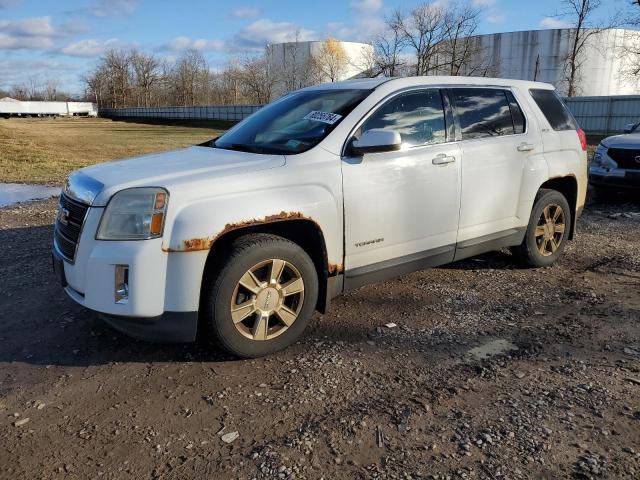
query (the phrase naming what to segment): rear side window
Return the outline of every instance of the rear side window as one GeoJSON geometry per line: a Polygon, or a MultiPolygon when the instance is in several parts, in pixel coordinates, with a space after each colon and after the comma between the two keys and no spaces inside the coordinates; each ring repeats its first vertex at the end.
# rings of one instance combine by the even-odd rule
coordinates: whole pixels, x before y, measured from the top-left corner
{"type": "Polygon", "coordinates": [[[573,116],[568,109],[553,90],[537,89],[531,89],[530,94],[548,121],[554,131],[576,130],[579,128],[577,123],[573,116]]]}
{"type": "MultiPolygon", "coordinates": [[[[504,90],[496,89],[470,88],[457,88],[451,90],[462,133],[462,139],[465,140],[499,136],[512,135],[516,132],[512,115],[510,103],[504,90]]],[[[524,126],[524,119],[520,118],[519,123],[523,132],[524,126]]],[[[521,117],[522,114],[517,107],[521,117]]]]}

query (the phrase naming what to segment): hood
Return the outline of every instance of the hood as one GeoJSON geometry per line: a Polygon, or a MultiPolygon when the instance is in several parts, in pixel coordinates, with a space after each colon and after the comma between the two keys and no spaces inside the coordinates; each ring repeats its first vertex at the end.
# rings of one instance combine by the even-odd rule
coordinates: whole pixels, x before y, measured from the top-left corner
{"type": "Polygon", "coordinates": [[[279,167],[285,165],[285,157],[280,155],[264,155],[198,146],[172,151],[135,157],[129,159],[104,163],[84,168],[71,175],[67,183],[72,191],[74,183],[86,186],[89,182],[93,187],[94,206],[104,206],[112,195],[118,191],[126,188],[150,186],[167,188],[170,192],[172,186],[195,180],[202,180],[208,177],[215,178],[248,173],[279,167]]]}
{"type": "Polygon", "coordinates": [[[618,135],[606,138],[600,143],[606,148],[615,148],[640,149],[640,133],[632,133],[628,134],[618,135]]]}

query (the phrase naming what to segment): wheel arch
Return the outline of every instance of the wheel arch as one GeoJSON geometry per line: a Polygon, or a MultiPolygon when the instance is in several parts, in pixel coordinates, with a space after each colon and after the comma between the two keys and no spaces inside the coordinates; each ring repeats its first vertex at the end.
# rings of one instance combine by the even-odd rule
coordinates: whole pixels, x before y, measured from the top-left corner
{"type": "Polygon", "coordinates": [[[577,215],[578,182],[574,174],[550,179],[543,183],[539,188],[539,190],[544,189],[554,190],[559,192],[566,198],[571,210],[571,223],[569,235],[569,240],[573,240],[576,231],[577,215]]]}
{"type": "Polygon", "coordinates": [[[210,247],[205,264],[201,287],[200,300],[204,301],[203,289],[208,281],[216,274],[234,241],[243,236],[261,233],[273,234],[289,240],[303,248],[313,261],[318,276],[319,288],[316,310],[325,313],[329,305],[328,286],[329,278],[335,277],[342,273],[342,265],[333,265],[328,262],[327,247],[321,227],[314,220],[302,216],[289,218],[285,218],[266,221],[257,221],[247,224],[229,225],[210,243],[210,247]]]}

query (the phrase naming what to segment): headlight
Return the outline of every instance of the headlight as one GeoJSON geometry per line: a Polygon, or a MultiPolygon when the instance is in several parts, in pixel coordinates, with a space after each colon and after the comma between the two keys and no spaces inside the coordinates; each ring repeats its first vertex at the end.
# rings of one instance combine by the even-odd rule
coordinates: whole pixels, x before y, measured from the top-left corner
{"type": "Polygon", "coordinates": [[[162,236],[169,194],[164,188],[135,188],[123,190],[115,194],[110,200],[103,214],[96,238],[100,240],[140,240],[158,238],[162,236]]]}

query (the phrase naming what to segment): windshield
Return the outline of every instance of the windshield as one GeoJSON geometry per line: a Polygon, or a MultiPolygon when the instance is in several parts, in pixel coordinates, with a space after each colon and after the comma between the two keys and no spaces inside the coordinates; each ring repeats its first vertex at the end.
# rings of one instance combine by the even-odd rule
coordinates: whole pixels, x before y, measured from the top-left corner
{"type": "Polygon", "coordinates": [[[217,148],[245,151],[256,153],[292,155],[309,150],[322,140],[365,98],[370,94],[372,90],[352,89],[327,89],[295,92],[261,109],[253,115],[217,139],[213,145],[217,148]]]}

